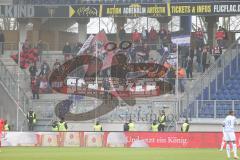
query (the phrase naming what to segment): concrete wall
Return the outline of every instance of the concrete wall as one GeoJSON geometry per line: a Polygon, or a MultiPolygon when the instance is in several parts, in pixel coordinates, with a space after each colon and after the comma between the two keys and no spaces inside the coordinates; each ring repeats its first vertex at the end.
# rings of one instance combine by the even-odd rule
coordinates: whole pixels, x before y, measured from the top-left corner
{"type": "MultiPolygon", "coordinates": [[[[190,132],[221,132],[222,130],[222,126],[219,124],[204,124],[198,123],[200,124],[195,123],[194,124],[190,124],[190,132]]],[[[78,123],[70,122],[68,123],[69,129],[69,131],[93,131],[93,129],[94,123],[78,123]]],[[[116,124],[110,123],[105,123],[101,124],[103,126],[103,130],[106,131],[123,131],[123,124],[115,123],[116,124]]],[[[151,124],[146,124],[138,123],[140,124],[135,124],[136,130],[137,131],[150,131],[150,128],[151,124]]],[[[176,130],[180,132],[181,130],[181,124],[178,124],[176,130]]],[[[173,130],[168,130],[171,131],[173,130]]],[[[166,128],[165,130],[167,130],[166,128]]]]}
{"type": "MultiPolygon", "coordinates": [[[[193,132],[222,132],[222,123],[224,119],[220,119],[204,118],[194,118],[189,120],[190,126],[190,130],[188,131],[193,132]]],[[[182,119],[178,122],[177,126],[177,130],[179,130],[180,132],[181,126],[185,120],[186,119],[182,119]]]]}
{"type": "Polygon", "coordinates": [[[190,127],[190,132],[222,132],[222,126],[219,124],[192,124],[190,127]]]}
{"type": "MultiPolygon", "coordinates": [[[[74,44],[77,42],[78,42],[78,37],[79,37],[77,33],[64,32],[60,31],[58,32],[59,36],[58,41],[55,40],[55,32],[51,31],[40,31],[39,34],[39,39],[40,39],[45,43],[47,44],[46,50],[62,50],[64,45],[67,42],[71,42],[69,43],[74,44]],[[55,49],[56,45],[58,46],[57,49],[55,49]]],[[[19,35],[18,31],[4,31],[5,41],[7,43],[5,49],[8,50],[16,50],[18,49],[19,39],[19,35]]],[[[28,31],[27,34],[27,38],[31,43],[33,35],[32,32],[33,31],[28,31]]],[[[32,45],[34,45],[33,43],[32,45]]]]}
{"type": "Polygon", "coordinates": [[[79,42],[79,35],[76,33],[66,32],[60,31],[59,34],[59,42],[58,40],[59,45],[59,49],[62,50],[66,42],[69,42],[71,44],[76,44],[74,43],[79,42]]]}
{"type": "MultiPolygon", "coordinates": [[[[74,123],[68,123],[69,129],[69,131],[93,131],[93,129],[94,123],[76,123],[72,122],[74,123]]],[[[123,124],[115,123],[104,123],[100,124],[102,125],[104,131],[123,131],[123,124]]],[[[135,124],[136,131],[150,131],[150,126],[152,125],[148,124],[135,124]]]]}

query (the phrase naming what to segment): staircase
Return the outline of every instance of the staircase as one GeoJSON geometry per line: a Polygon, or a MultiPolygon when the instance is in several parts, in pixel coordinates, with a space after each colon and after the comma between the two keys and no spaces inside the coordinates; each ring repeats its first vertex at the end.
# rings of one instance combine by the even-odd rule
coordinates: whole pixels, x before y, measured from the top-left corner
{"type": "Polygon", "coordinates": [[[181,113],[182,113],[180,117],[203,118],[223,118],[230,109],[238,110],[239,106],[239,102],[236,100],[240,100],[238,89],[239,85],[238,76],[240,69],[240,56],[238,40],[228,48],[228,49],[202,76],[195,82],[193,86],[188,89],[183,96],[180,101],[180,109],[181,113]]]}
{"type": "MultiPolygon", "coordinates": [[[[32,94],[30,86],[30,75],[27,68],[26,70],[20,68],[10,56],[13,52],[14,53],[18,52],[14,50],[4,51],[4,55],[1,55],[0,60],[0,74],[1,72],[0,81],[3,86],[4,86],[5,90],[4,92],[7,92],[11,96],[13,101],[17,104],[19,103],[19,108],[24,117],[29,110],[29,108],[33,108],[37,115],[38,120],[35,128],[36,132],[38,130],[44,131],[42,130],[49,130],[49,127],[52,120],[54,116],[53,117],[54,111],[54,106],[57,104],[53,102],[59,99],[57,98],[59,97],[63,97],[54,94],[50,96],[46,94],[47,95],[40,95],[41,100],[32,100],[32,94]],[[45,120],[47,113],[48,115],[47,120],[46,118],[45,120]],[[52,114],[50,117],[48,114],[52,114]],[[19,91],[18,88],[18,83],[19,85],[19,91]],[[46,107],[45,109],[43,108],[46,107]]],[[[10,118],[15,120],[14,124],[14,130],[28,130],[27,128],[27,124],[26,117],[19,119],[14,119],[18,117],[15,116],[10,118]],[[18,122],[20,127],[16,127],[18,122]]],[[[55,60],[51,59],[47,56],[44,57],[49,60],[51,65],[53,64],[55,60]]],[[[56,55],[57,58],[60,55],[56,55]]],[[[40,68],[40,63],[39,66],[38,68],[40,68]]]]}
{"type": "Polygon", "coordinates": [[[1,95],[1,104],[2,110],[1,117],[8,119],[9,123],[14,127],[11,127],[15,130],[25,130],[27,127],[26,123],[24,122],[26,118],[25,118],[27,110],[28,110],[30,102],[26,92],[25,91],[22,87],[26,84],[23,82],[27,80],[21,79],[17,79],[18,75],[21,75],[18,77],[26,77],[22,75],[25,73],[23,72],[18,73],[18,66],[16,66],[15,62],[11,61],[11,59],[8,59],[6,55],[0,57],[0,75],[1,95]]]}

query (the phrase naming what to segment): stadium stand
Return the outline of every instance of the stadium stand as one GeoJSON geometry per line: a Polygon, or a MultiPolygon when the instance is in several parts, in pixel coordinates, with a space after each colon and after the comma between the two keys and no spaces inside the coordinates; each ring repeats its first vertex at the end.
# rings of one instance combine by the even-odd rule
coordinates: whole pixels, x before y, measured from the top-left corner
{"type": "MultiPolygon", "coordinates": [[[[239,71],[239,65],[240,60],[238,48],[238,44],[234,44],[234,46],[225,53],[203,76],[196,84],[200,82],[201,89],[200,93],[197,93],[193,99],[189,104],[186,110],[188,110],[182,116],[184,117],[188,115],[193,118],[224,118],[229,110],[235,110],[237,118],[240,115],[240,104],[238,100],[240,99],[240,93],[239,78],[240,80],[239,71]]],[[[195,92],[199,85],[192,88],[195,92]]]]}

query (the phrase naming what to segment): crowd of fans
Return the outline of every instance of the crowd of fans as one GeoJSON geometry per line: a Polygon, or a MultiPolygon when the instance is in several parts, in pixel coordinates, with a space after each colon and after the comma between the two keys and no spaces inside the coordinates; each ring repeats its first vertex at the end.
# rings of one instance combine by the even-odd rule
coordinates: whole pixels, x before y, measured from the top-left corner
{"type": "MultiPolygon", "coordinates": [[[[204,41],[204,32],[199,27],[198,29],[194,34],[195,42],[196,46],[192,50],[194,53],[191,55],[196,55],[197,69],[198,72],[205,72],[206,69],[212,64],[214,60],[217,60],[222,53],[222,50],[227,47],[225,43],[227,39],[228,41],[227,30],[220,26],[217,32],[215,34],[215,38],[217,42],[216,46],[210,46],[209,44],[205,44],[204,41]]],[[[192,56],[191,58],[193,59],[192,56]]]]}
{"type": "MultiPolygon", "coordinates": [[[[171,32],[161,27],[158,32],[153,26],[148,30],[143,27],[141,33],[136,29],[131,33],[130,40],[125,30],[123,26],[118,33],[119,41],[132,41],[132,46],[128,50],[124,52],[128,59],[128,63],[155,63],[163,65],[169,69],[168,73],[167,73],[165,78],[168,78],[172,85],[175,85],[176,71],[176,66],[174,66],[167,61],[170,56],[175,54],[175,59],[178,52],[179,64],[178,78],[181,79],[189,78],[192,79],[194,70],[196,67],[196,72],[204,72],[211,64],[215,60],[222,54],[222,51],[225,47],[225,41],[227,38],[227,32],[224,28],[220,27],[216,33],[215,36],[217,43],[216,47],[212,47],[204,43],[204,33],[200,27],[196,32],[193,33],[193,37],[195,41],[195,45],[187,46],[179,46],[177,53],[177,48],[176,44],[172,43],[171,32]],[[153,59],[149,54],[153,51],[159,54],[160,59],[153,59]]],[[[51,68],[47,61],[42,59],[43,43],[40,39],[36,46],[31,47],[27,39],[22,46],[22,51],[20,54],[21,68],[29,68],[31,79],[31,87],[33,95],[33,99],[39,99],[39,92],[46,93],[51,92],[48,82],[48,78],[49,74],[52,69],[57,69],[62,63],[57,59],[51,68]]],[[[77,43],[72,47],[67,41],[63,48],[62,52],[64,56],[64,62],[76,56],[80,50],[83,45],[82,43],[77,43]]],[[[184,82],[180,79],[180,91],[183,92],[184,90],[183,84],[184,82]]],[[[12,57],[17,63],[18,60],[18,54],[12,55],[12,57]]],[[[103,53],[100,58],[102,59],[106,58],[107,53],[103,53]]],[[[101,74],[108,74],[109,77],[109,71],[105,71],[101,74]]]]}
{"type": "Polygon", "coordinates": [[[128,54],[131,61],[132,62],[146,62],[151,60],[153,59],[149,59],[149,54],[150,50],[154,50],[158,51],[162,55],[170,50],[173,45],[171,41],[171,32],[162,28],[161,28],[159,32],[152,26],[150,30],[149,31],[143,27],[141,32],[138,32],[137,28],[131,34],[131,39],[127,39],[126,31],[125,31],[124,27],[121,27],[119,32],[118,33],[118,34],[120,41],[128,41],[130,40],[133,44],[133,45],[129,50],[128,54]],[[170,49],[166,49],[166,47],[170,47],[170,49]]]}
{"type": "MultiPolygon", "coordinates": [[[[178,76],[181,79],[186,79],[184,78],[193,79],[193,71],[197,72],[204,73],[214,61],[218,59],[226,47],[226,42],[228,39],[228,35],[227,30],[220,26],[218,30],[215,34],[216,46],[211,46],[204,41],[204,34],[205,34],[201,28],[194,32],[192,37],[195,42],[189,46],[178,46],[179,67],[178,76]]],[[[129,53],[131,58],[135,62],[150,62],[149,55],[150,50],[155,50],[161,55],[161,59],[157,62],[155,60],[155,63],[163,64],[169,68],[169,73],[168,71],[167,77],[171,80],[176,78],[176,68],[173,66],[165,64],[167,58],[169,58],[169,54],[176,53],[177,48],[175,44],[172,43],[171,38],[171,32],[161,28],[158,33],[152,26],[149,31],[143,28],[140,34],[136,29],[131,35],[131,41],[134,43],[135,47],[133,47],[129,53]]],[[[120,40],[124,40],[126,32],[125,32],[123,26],[119,33],[120,40]]],[[[179,80],[180,91],[184,92],[183,80],[179,80]]],[[[174,80],[173,81],[172,81],[175,86],[174,80]]]]}

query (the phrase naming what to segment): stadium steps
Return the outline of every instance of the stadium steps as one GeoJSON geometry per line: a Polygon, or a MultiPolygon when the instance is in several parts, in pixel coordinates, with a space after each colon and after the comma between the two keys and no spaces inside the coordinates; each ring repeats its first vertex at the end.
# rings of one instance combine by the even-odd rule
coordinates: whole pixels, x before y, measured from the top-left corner
{"type": "Polygon", "coordinates": [[[61,31],[65,31],[77,22],[73,19],[65,18],[66,19],[53,18],[49,18],[49,19],[42,22],[45,22],[41,24],[41,30],[46,30],[61,31]],[[64,24],[63,22],[64,20],[64,24]]]}
{"type": "Polygon", "coordinates": [[[34,127],[34,131],[51,131],[51,126],[53,121],[51,120],[53,119],[37,119],[37,122],[35,126],[34,127]]]}
{"type": "MultiPolygon", "coordinates": [[[[18,68],[19,68],[15,61],[10,57],[10,56],[12,52],[6,51],[5,51],[4,55],[1,56],[1,59],[3,63],[12,74],[12,76],[16,78],[16,82],[17,81],[18,73],[18,68]]],[[[20,86],[26,91],[24,92],[29,92],[31,90],[30,85],[30,75],[28,71],[29,70],[20,69],[20,74],[19,74],[20,76],[19,78],[20,82],[20,86]]]]}
{"type": "MultiPolygon", "coordinates": [[[[240,95],[239,97],[240,91],[239,92],[240,88],[239,82],[240,78],[239,73],[240,75],[240,67],[237,72],[237,63],[240,59],[236,57],[230,61],[232,68],[231,68],[229,64],[228,64],[220,69],[219,69],[217,74],[217,78],[213,79],[211,79],[210,84],[205,87],[201,93],[197,96],[195,100],[205,100],[203,101],[196,102],[192,101],[189,105],[183,112],[180,117],[186,117],[186,114],[189,114],[188,117],[196,118],[196,114],[198,113],[198,118],[215,118],[215,114],[216,114],[216,118],[224,118],[228,112],[228,111],[233,109],[236,111],[236,115],[240,117],[240,110],[239,105],[240,95]],[[216,102],[216,111],[214,111],[214,100],[222,100],[216,102]],[[230,72],[232,72],[232,75],[230,75],[230,72]],[[223,78],[221,77],[224,77],[224,81],[223,83],[223,78]],[[197,108],[198,106],[198,112],[197,110],[196,106],[197,108]],[[217,81],[217,85],[216,87],[216,83],[217,81]],[[231,100],[235,100],[234,102],[231,100]]],[[[212,73],[208,72],[209,75],[204,75],[208,77],[212,73]]],[[[237,52],[234,49],[230,51],[233,52],[237,52]]],[[[193,91],[197,89],[192,88],[193,91]]],[[[231,54],[226,52],[225,54],[231,54]]],[[[208,78],[207,81],[209,80],[208,78]]]]}

